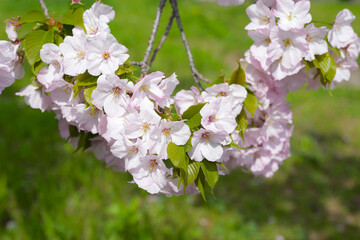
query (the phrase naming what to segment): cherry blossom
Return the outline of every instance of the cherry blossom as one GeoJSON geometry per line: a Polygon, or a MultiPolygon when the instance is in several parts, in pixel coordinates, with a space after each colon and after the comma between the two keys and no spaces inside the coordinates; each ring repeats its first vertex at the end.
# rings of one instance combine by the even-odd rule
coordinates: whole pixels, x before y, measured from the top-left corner
{"type": "Polygon", "coordinates": [[[129,50],[126,47],[118,43],[114,36],[110,34],[104,32],[98,34],[88,42],[88,53],[86,57],[88,62],[88,70],[91,75],[97,76],[101,74],[112,74],[118,69],[119,65],[121,65],[128,59],[129,55],[125,53],[129,50]]]}

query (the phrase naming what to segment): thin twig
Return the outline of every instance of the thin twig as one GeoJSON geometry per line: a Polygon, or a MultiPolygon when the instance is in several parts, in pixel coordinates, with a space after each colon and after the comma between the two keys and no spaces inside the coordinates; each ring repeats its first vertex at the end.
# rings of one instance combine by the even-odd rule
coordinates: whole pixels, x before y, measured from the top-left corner
{"type": "Polygon", "coordinates": [[[206,82],[211,82],[200,74],[195,67],[193,56],[191,52],[191,51],[188,40],[187,39],[184,30],[181,20],[177,4],[177,0],[169,0],[171,3],[173,10],[175,13],[175,15],[177,22],[178,27],[180,31],[182,40],[185,46],[188,57],[189,62],[193,77],[198,86],[202,89],[203,89],[199,81],[199,79],[206,82]]]}
{"type": "Polygon", "coordinates": [[[39,0],[39,2],[44,12],[44,14],[46,18],[50,18],[48,9],[44,1],[45,0],[39,0]]]}
{"type": "Polygon", "coordinates": [[[173,12],[170,18],[166,29],[157,47],[153,52],[152,58],[151,59],[148,65],[149,69],[150,69],[155,59],[158,52],[162,47],[168,36],[171,28],[172,28],[173,21],[175,17],[175,13],[173,12]]]}
{"type": "Polygon", "coordinates": [[[130,64],[136,66],[140,66],[141,68],[142,64],[141,62],[131,61],[130,60],[130,64]]]}
{"type": "Polygon", "coordinates": [[[153,26],[152,32],[150,36],[150,38],[148,42],[148,46],[145,52],[145,54],[143,59],[141,62],[141,70],[142,74],[145,74],[147,71],[148,73],[149,68],[147,64],[150,56],[150,54],[153,48],[154,40],[155,42],[155,37],[159,27],[161,15],[162,15],[162,11],[164,7],[167,0],[160,0],[160,3],[157,9],[157,11],[155,19],[153,26]]]}

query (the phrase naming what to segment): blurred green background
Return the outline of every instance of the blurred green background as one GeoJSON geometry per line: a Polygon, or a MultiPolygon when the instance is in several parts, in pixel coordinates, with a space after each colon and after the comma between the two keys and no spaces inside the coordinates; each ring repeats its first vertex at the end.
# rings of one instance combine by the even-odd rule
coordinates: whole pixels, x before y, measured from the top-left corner
{"type": "MultiPolygon", "coordinates": [[[[24,100],[13,95],[22,87],[30,83],[29,77],[18,81],[0,95],[0,239],[152,239],[267,239],[271,240],[312,239],[316,240],[339,239],[355,240],[360,238],[360,80],[357,72],[351,83],[343,84],[334,90],[331,97],[325,89],[317,92],[301,90],[288,96],[294,113],[295,130],[292,140],[292,154],[272,179],[256,178],[251,174],[239,169],[226,176],[222,176],[215,190],[216,199],[205,203],[200,196],[167,197],[150,195],[133,184],[126,183],[132,179],[126,174],[120,174],[108,169],[91,154],[74,152],[70,145],[59,137],[56,121],[52,113],[42,113],[25,105],[24,100]]],[[[251,2],[239,7],[220,7],[211,1],[180,0],[179,4],[185,29],[189,39],[197,67],[208,78],[216,78],[222,69],[229,75],[236,66],[236,62],[252,43],[243,28],[249,21],[244,10],[251,2]]],[[[151,30],[158,0],[109,0],[104,2],[114,6],[116,13],[115,21],[111,23],[112,32],[120,42],[130,49],[131,60],[138,61],[142,59],[151,30]]],[[[168,75],[175,71],[178,75],[183,88],[193,84],[185,52],[176,27],[171,32],[152,69],[164,71],[168,75]]],[[[332,22],[340,9],[349,8],[358,18],[353,24],[357,33],[360,33],[360,3],[312,1],[313,20],[332,22]]],[[[40,6],[36,0],[0,0],[0,20],[15,17],[40,6]]],[[[64,13],[68,6],[68,1],[45,0],[51,12],[64,13]]],[[[164,20],[170,16],[170,7],[165,7],[164,20]]],[[[167,24],[163,20],[160,30],[161,35],[167,24]]],[[[0,39],[6,39],[5,31],[0,31],[0,39]]]]}

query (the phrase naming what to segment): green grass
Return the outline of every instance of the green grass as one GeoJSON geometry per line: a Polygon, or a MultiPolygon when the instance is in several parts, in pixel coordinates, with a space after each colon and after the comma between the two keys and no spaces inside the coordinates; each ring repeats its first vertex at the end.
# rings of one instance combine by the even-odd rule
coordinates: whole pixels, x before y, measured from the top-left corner
{"type": "MultiPolygon", "coordinates": [[[[0,239],[204,239],[272,239],[281,234],[287,239],[350,239],[358,239],[360,232],[360,124],[360,89],[351,85],[342,86],[336,89],[331,97],[325,89],[317,92],[301,90],[288,96],[294,112],[295,131],[292,140],[292,157],[288,159],[272,179],[254,178],[251,174],[239,169],[226,176],[221,177],[215,191],[216,199],[204,204],[200,196],[165,197],[149,195],[135,185],[127,183],[132,179],[126,174],[120,174],[106,168],[105,164],[95,159],[92,154],[76,153],[59,135],[54,114],[31,109],[14,93],[30,82],[25,78],[4,91],[0,98],[1,115],[0,120],[0,239]]],[[[237,60],[251,43],[243,28],[249,22],[244,12],[245,6],[230,8],[221,8],[213,3],[182,0],[180,4],[185,28],[192,47],[196,63],[200,71],[210,78],[215,78],[223,68],[227,74],[235,67],[237,60]]],[[[106,1],[116,8],[116,19],[111,25],[112,31],[119,41],[129,48],[132,60],[140,60],[145,50],[155,12],[157,1],[143,0],[106,1]]],[[[173,29],[152,70],[160,70],[170,74],[176,71],[184,87],[192,84],[186,56],[177,31],[173,29]]],[[[314,20],[332,21],[340,9],[347,7],[353,11],[356,16],[360,16],[360,4],[330,3],[313,3],[312,10],[314,20]]],[[[33,8],[39,9],[37,1],[17,0],[14,8],[14,1],[2,0],[0,4],[1,19],[19,15],[33,8]]],[[[65,12],[67,5],[57,0],[46,0],[51,11],[65,12]]],[[[354,24],[356,31],[360,34],[360,22],[358,18],[354,24]]],[[[169,18],[169,6],[166,7],[164,17],[169,18]]],[[[0,31],[0,39],[5,39],[5,33],[0,31]]],[[[162,23],[160,33],[164,30],[166,23],[162,23]]]]}

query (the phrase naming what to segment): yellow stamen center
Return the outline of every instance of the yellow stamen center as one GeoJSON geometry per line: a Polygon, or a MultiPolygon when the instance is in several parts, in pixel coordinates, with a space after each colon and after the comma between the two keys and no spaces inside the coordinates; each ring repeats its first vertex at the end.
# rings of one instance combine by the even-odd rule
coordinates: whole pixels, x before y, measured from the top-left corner
{"type": "Polygon", "coordinates": [[[226,92],[219,92],[219,96],[223,97],[227,96],[226,92]]]}
{"type": "Polygon", "coordinates": [[[78,57],[83,59],[85,56],[85,55],[83,51],[79,51],[77,54],[78,57]]]}
{"type": "Polygon", "coordinates": [[[210,139],[210,134],[208,132],[204,132],[203,134],[202,132],[201,139],[206,142],[210,139]]]}
{"type": "Polygon", "coordinates": [[[283,40],[284,42],[285,47],[291,46],[292,41],[289,39],[285,39],[287,40],[283,40]]]}
{"type": "Polygon", "coordinates": [[[122,90],[120,89],[122,88],[116,87],[114,89],[113,87],[113,92],[116,99],[119,95],[120,95],[122,90]]]}
{"type": "Polygon", "coordinates": [[[144,123],[142,127],[142,129],[146,132],[150,129],[150,125],[148,123],[144,123]]]}
{"type": "Polygon", "coordinates": [[[106,60],[110,58],[110,53],[107,51],[106,50],[103,54],[103,58],[106,60]]]}
{"type": "Polygon", "coordinates": [[[288,17],[288,20],[291,21],[293,20],[293,16],[291,12],[288,17]]]}
{"type": "Polygon", "coordinates": [[[165,137],[169,137],[170,135],[170,129],[166,128],[165,127],[162,131],[162,133],[165,137]]]}
{"type": "Polygon", "coordinates": [[[264,24],[268,24],[269,23],[269,19],[265,17],[261,18],[261,23],[264,24]]]}
{"type": "Polygon", "coordinates": [[[129,156],[133,156],[134,155],[138,152],[138,148],[134,146],[133,145],[130,149],[130,150],[128,154],[129,156]]]}
{"type": "Polygon", "coordinates": [[[156,168],[158,165],[158,164],[156,160],[157,159],[154,159],[150,160],[150,171],[153,171],[155,167],[156,168]]]}

